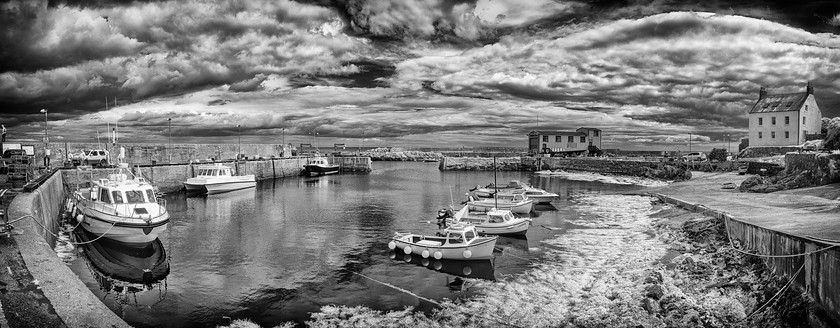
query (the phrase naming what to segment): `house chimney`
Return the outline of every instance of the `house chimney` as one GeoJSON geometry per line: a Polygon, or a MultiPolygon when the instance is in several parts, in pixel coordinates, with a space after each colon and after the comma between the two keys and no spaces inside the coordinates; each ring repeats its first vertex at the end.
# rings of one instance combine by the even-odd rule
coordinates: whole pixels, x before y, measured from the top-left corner
{"type": "Polygon", "coordinates": [[[766,88],[762,86],[761,88],[760,86],[759,96],[759,100],[760,100],[766,97],[767,93],[766,88]]]}
{"type": "Polygon", "coordinates": [[[806,90],[807,94],[811,95],[814,94],[814,89],[811,81],[808,81],[807,83],[806,90]]]}

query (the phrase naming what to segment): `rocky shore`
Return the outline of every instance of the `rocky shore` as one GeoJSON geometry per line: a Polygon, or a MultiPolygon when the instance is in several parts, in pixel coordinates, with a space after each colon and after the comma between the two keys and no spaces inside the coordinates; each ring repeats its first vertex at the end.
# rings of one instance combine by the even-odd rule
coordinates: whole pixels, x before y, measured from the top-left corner
{"type": "MultiPolygon", "coordinates": [[[[743,255],[731,246],[718,219],[684,211],[646,196],[602,195],[582,197],[576,207],[597,214],[597,218],[571,219],[580,228],[555,240],[546,241],[544,258],[525,273],[494,282],[474,281],[481,291],[477,297],[461,300],[441,300],[438,308],[428,315],[409,308],[400,311],[382,312],[363,307],[326,305],[305,324],[310,327],[491,327],[496,326],[531,327],[807,327],[820,321],[800,292],[784,287],[788,282],[776,278],[759,259],[743,255]]],[[[233,321],[230,327],[258,327],[247,320],[233,321]]],[[[292,327],[291,323],[283,323],[280,327],[292,327]]]]}

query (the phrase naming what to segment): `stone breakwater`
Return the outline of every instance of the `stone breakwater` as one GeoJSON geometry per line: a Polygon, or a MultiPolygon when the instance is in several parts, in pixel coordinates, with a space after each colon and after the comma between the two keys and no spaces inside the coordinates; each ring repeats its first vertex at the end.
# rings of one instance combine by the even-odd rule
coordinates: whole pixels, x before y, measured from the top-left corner
{"type": "MultiPolygon", "coordinates": [[[[495,169],[505,171],[568,170],[635,176],[678,181],[691,179],[691,172],[686,165],[652,161],[615,160],[606,158],[556,158],[534,157],[508,157],[495,159],[495,169]]],[[[494,167],[494,159],[471,157],[458,158],[446,157],[440,163],[438,168],[442,171],[492,171],[494,167]]]]}
{"type": "Polygon", "coordinates": [[[396,149],[378,148],[368,151],[362,152],[360,156],[369,157],[374,161],[412,161],[439,160],[444,157],[441,153],[437,152],[409,151],[396,149]]]}

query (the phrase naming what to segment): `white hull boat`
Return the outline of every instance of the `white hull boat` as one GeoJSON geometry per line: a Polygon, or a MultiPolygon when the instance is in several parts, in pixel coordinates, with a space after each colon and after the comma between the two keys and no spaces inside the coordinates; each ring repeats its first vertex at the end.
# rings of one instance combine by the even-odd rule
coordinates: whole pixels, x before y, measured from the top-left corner
{"type": "Polygon", "coordinates": [[[481,234],[506,235],[519,235],[526,234],[531,224],[531,219],[515,217],[511,211],[493,209],[485,213],[471,213],[468,206],[464,206],[462,209],[455,213],[451,221],[455,224],[469,224],[474,226],[476,231],[481,234]]]}
{"type": "Polygon", "coordinates": [[[256,183],[254,175],[247,175],[237,176],[233,175],[230,167],[218,163],[214,165],[203,165],[196,167],[196,177],[190,178],[183,183],[188,192],[214,194],[255,187],[256,183]]]}
{"type": "Polygon", "coordinates": [[[79,189],[72,194],[75,207],[74,216],[82,228],[98,237],[100,236],[125,243],[138,244],[148,243],[154,241],[160,233],[166,230],[170,219],[165,200],[156,198],[152,185],[142,178],[129,179],[126,173],[109,174],[109,179],[101,179],[92,182],[92,187],[79,189]]]}
{"type": "Polygon", "coordinates": [[[527,198],[534,200],[535,204],[549,204],[553,201],[559,198],[559,194],[552,193],[541,189],[529,187],[523,190],[518,190],[499,192],[499,196],[507,196],[511,195],[515,193],[524,193],[527,198]]]}
{"type": "Polygon", "coordinates": [[[492,183],[486,187],[482,188],[477,187],[472,190],[477,197],[486,198],[491,198],[495,194],[510,196],[511,194],[524,193],[529,199],[533,199],[536,204],[549,204],[560,196],[554,193],[548,192],[542,189],[532,187],[517,180],[511,180],[506,186],[494,187],[492,183]]]}
{"type": "Polygon", "coordinates": [[[520,193],[521,194],[502,195],[498,195],[494,198],[490,198],[476,199],[468,195],[469,199],[466,204],[470,211],[482,211],[487,212],[493,209],[509,210],[518,214],[529,214],[534,204],[534,200],[528,198],[520,193]]]}
{"type": "Polygon", "coordinates": [[[492,258],[492,254],[498,237],[494,236],[488,237],[479,236],[474,227],[470,225],[464,225],[458,224],[446,229],[444,237],[430,236],[407,233],[401,233],[397,232],[387,246],[391,249],[400,249],[407,254],[415,254],[419,255],[423,258],[427,258],[455,260],[463,260],[486,259],[492,258]]]}

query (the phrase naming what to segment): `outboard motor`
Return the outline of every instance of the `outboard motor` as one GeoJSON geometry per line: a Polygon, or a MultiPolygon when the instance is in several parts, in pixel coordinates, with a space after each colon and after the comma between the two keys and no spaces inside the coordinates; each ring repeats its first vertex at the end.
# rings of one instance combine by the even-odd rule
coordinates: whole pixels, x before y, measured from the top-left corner
{"type": "Polygon", "coordinates": [[[438,211],[437,222],[438,228],[446,228],[447,226],[447,219],[452,217],[452,211],[448,209],[442,208],[438,211]]]}

